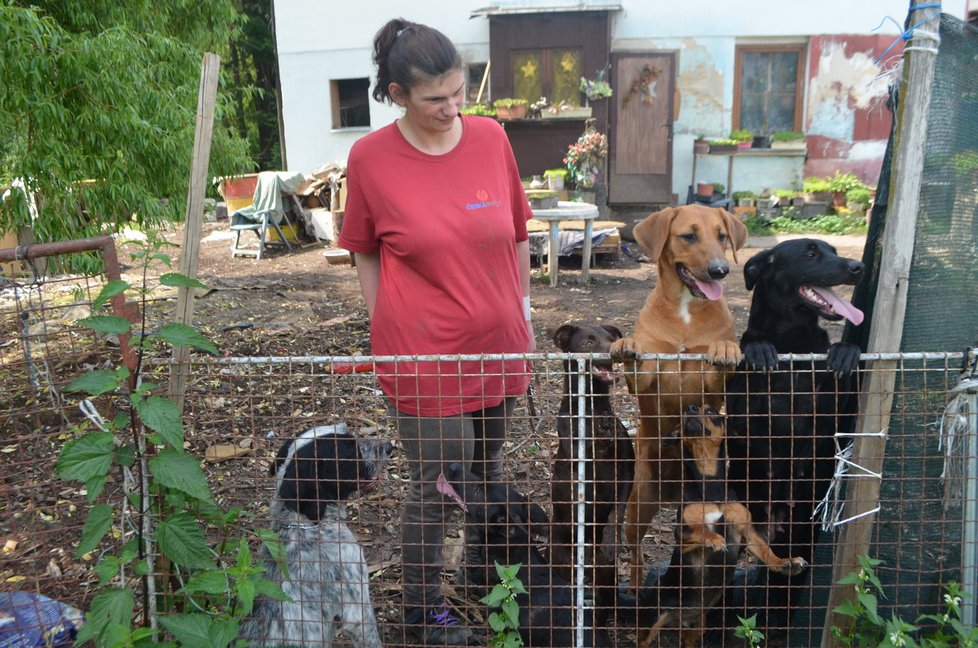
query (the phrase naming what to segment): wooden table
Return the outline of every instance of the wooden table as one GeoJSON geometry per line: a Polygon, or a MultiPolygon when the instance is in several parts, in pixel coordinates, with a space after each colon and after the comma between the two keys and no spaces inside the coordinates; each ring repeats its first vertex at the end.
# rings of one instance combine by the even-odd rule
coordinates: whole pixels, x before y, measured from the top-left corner
{"type": "Polygon", "coordinates": [[[561,201],[556,208],[548,209],[532,209],[534,218],[549,223],[548,271],[551,286],[555,287],[558,283],[559,251],[558,244],[558,230],[560,222],[566,220],[581,220],[585,222],[584,237],[584,247],[582,253],[582,268],[581,283],[588,283],[591,257],[593,222],[598,216],[597,205],[586,203],[561,201]]]}

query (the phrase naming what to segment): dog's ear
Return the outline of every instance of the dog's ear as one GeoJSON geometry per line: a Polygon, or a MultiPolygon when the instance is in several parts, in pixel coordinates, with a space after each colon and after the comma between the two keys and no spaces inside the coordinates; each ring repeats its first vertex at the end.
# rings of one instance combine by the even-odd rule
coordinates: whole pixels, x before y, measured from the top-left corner
{"type": "Polygon", "coordinates": [[[565,324],[561,326],[553,333],[552,338],[556,346],[563,351],[567,351],[570,346],[573,336],[579,329],[578,326],[571,324],[565,324]]]}
{"type": "Polygon", "coordinates": [[[669,234],[672,222],[678,212],[677,208],[670,207],[652,214],[635,226],[633,232],[636,241],[649,252],[651,262],[656,263],[664,251],[669,239],[669,234]]]}
{"type": "Polygon", "coordinates": [[[724,209],[718,207],[716,208],[724,222],[727,235],[730,242],[734,261],[737,262],[736,251],[740,249],[746,243],[748,236],[748,231],[746,227],[739,218],[724,209]]]}
{"type": "Polygon", "coordinates": [[[611,325],[601,325],[601,327],[608,332],[611,336],[613,341],[624,337],[622,331],[618,327],[611,325]]]}
{"type": "Polygon", "coordinates": [[[769,249],[756,254],[750,259],[746,263],[744,267],[745,285],[748,291],[752,290],[770,266],[773,259],[772,251],[769,249]]]}

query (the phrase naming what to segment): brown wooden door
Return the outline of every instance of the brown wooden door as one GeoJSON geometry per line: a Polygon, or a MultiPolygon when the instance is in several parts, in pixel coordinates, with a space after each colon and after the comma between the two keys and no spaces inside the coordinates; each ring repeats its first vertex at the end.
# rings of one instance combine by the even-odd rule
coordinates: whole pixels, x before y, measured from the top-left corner
{"type": "Polygon", "coordinates": [[[612,82],[615,92],[611,100],[611,137],[609,155],[609,202],[613,204],[632,204],[670,203],[672,199],[672,133],[675,78],[675,57],[673,53],[628,52],[612,54],[612,82]]]}

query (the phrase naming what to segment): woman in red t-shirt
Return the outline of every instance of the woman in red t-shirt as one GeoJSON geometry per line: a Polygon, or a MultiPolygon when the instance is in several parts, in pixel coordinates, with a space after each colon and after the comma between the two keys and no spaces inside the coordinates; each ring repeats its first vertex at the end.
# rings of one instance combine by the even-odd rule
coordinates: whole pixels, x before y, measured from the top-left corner
{"type": "MultiPolygon", "coordinates": [[[[381,28],[374,39],[374,60],[379,70],[373,98],[401,106],[405,112],[397,121],[366,136],[353,145],[347,164],[348,194],[339,245],[354,253],[361,287],[371,321],[371,345],[373,355],[430,355],[523,353],[537,350],[529,317],[529,249],[526,221],[531,215],[511,148],[502,128],[491,118],[460,116],[466,82],[458,50],[441,32],[397,18],[381,28]]],[[[490,482],[503,480],[502,445],[517,396],[525,392],[530,378],[526,360],[498,361],[404,361],[377,363],[378,378],[388,400],[410,468],[411,480],[402,516],[402,573],[405,624],[427,644],[464,645],[476,639],[448,610],[439,592],[445,522],[451,510],[436,489],[437,476],[451,463],[460,463],[490,482]]]]}

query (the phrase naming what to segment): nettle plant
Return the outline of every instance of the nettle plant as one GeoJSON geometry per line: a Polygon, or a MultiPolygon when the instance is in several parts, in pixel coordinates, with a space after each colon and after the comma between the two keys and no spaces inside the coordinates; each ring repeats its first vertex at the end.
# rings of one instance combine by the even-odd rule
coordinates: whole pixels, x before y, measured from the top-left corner
{"type": "Polygon", "coordinates": [[[488,622],[493,632],[488,639],[488,647],[493,648],[519,648],[524,645],[519,630],[519,607],[515,596],[527,593],[523,584],[517,575],[523,564],[505,566],[495,562],[495,569],[500,581],[487,596],[483,597],[480,602],[489,607],[492,611],[488,618],[488,622]]]}
{"type": "Polygon", "coordinates": [[[912,625],[892,612],[890,619],[884,618],[879,612],[879,598],[884,596],[883,586],[874,569],[883,562],[864,555],[857,556],[861,567],[858,572],[851,572],[839,580],[839,584],[850,585],[854,588],[855,598],[846,601],[834,610],[838,614],[849,618],[849,624],[845,627],[831,626],[832,636],[843,645],[849,647],[911,648],[922,647],[933,648],[978,647],[978,628],[967,627],[961,620],[961,599],[966,596],[957,582],[951,581],[944,586],[945,593],[943,597],[944,611],[939,614],[927,614],[919,616],[912,625]]]}
{"type": "MultiPolygon", "coordinates": [[[[89,416],[62,450],[55,468],[59,478],[83,483],[90,508],[75,555],[97,554],[94,569],[100,584],[77,640],[101,647],[130,646],[207,646],[223,648],[236,640],[240,620],[251,613],[255,596],[263,594],[286,600],[279,586],[263,577],[263,570],[253,559],[239,509],[223,509],[214,499],[199,460],[185,449],[181,412],[162,386],[140,378],[145,355],[180,345],[216,355],[218,348],[194,328],[173,322],[148,333],[145,312],[149,265],[159,263],[172,268],[170,258],[160,250],[169,244],[152,236],[132,258],[141,264],[144,285],[138,289],[121,280],[108,281],[92,303],[92,315],[77,322],[103,335],[130,335],[137,360],[135,375],[125,366],[89,372],[70,383],[65,390],[82,393],[115,413],[103,420],[89,400],[81,401],[89,416]],[[137,331],[126,318],[100,313],[112,298],[131,290],[140,294],[143,308],[137,331]],[[109,480],[120,488],[107,493],[109,480]]],[[[253,530],[287,574],[281,543],[271,531],[253,530]]],[[[161,286],[201,288],[200,283],[176,272],[159,276],[161,286]]]]}

